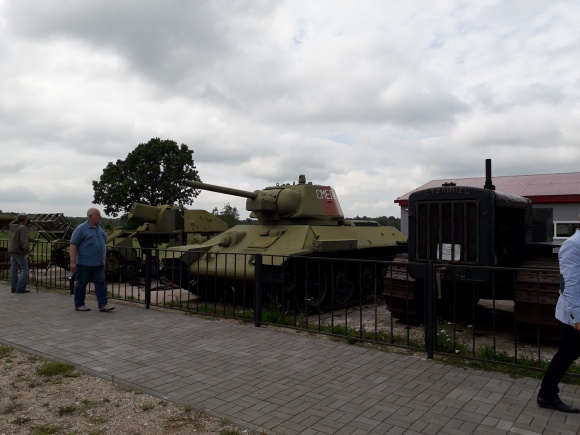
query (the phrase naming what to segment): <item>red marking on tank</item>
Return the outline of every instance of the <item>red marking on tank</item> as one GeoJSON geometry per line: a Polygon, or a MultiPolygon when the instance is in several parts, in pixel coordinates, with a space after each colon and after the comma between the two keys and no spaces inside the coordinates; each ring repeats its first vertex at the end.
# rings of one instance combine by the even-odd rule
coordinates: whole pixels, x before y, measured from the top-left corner
{"type": "Polygon", "coordinates": [[[329,186],[322,186],[318,189],[316,189],[317,198],[321,200],[323,205],[324,214],[330,216],[341,215],[340,207],[335,200],[335,194],[333,189],[329,186]]]}

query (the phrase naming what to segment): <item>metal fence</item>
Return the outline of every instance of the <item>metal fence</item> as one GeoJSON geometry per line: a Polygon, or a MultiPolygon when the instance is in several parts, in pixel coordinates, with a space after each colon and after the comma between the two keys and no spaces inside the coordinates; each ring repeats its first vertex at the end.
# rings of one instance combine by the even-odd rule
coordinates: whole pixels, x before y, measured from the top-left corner
{"type": "MultiPolygon", "coordinates": [[[[154,306],[204,315],[230,318],[251,322],[258,326],[265,324],[339,337],[350,341],[404,349],[425,354],[429,359],[439,355],[495,364],[504,364],[542,370],[556,350],[557,326],[553,318],[553,306],[557,297],[557,268],[522,269],[466,267],[432,263],[412,263],[398,258],[391,262],[381,261],[233,253],[163,249],[148,249],[115,246],[109,248],[106,266],[109,298],[142,304],[147,308],[154,306]]],[[[30,260],[30,285],[72,292],[74,281],[67,278],[68,248],[57,243],[37,242],[30,260]]],[[[6,252],[6,240],[0,240],[0,280],[9,281],[9,258],[6,252]]]]}

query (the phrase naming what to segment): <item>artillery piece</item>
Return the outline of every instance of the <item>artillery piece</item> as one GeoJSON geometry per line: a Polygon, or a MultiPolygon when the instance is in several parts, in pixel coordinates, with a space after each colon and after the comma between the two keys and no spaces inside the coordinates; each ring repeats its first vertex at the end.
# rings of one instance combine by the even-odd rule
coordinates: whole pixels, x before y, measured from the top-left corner
{"type": "Polygon", "coordinates": [[[373,221],[345,219],[333,187],[307,183],[305,175],[300,175],[298,183],[277,185],[253,192],[192,181],[184,182],[189,187],[247,198],[245,207],[258,222],[254,225],[238,225],[201,244],[173,247],[174,257],[166,259],[164,266],[166,275],[171,281],[180,280],[181,287],[186,288],[200,299],[231,301],[242,298],[245,303],[250,302],[255,276],[255,258],[258,253],[262,258],[262,281],[278,296],[289,297],[294,294],[294,303],[305,301],[311,306],[320,307],[328,303],[345,305],[357,290],[366,295],[377,291],[376,286],[382,284],[381,272],[370,261],[368,265],[347,261],[351,259],[390,260],[398,253],[406,251],[406,237],[396,227],[384,227],[373,221]]]}
{"type": "Polygon", "coordinates": [[[66,219],[63,213],[45,213],[43,214],[37,214],[34,218],[30,220],[30,225],[35,226],[38,230],[38,235],[40,239],[41,235],[51,246],[51,256],[50,263],[63,268],[69,270],[70,257],[68,249],[74,228],[71,222],[66,219]]]}

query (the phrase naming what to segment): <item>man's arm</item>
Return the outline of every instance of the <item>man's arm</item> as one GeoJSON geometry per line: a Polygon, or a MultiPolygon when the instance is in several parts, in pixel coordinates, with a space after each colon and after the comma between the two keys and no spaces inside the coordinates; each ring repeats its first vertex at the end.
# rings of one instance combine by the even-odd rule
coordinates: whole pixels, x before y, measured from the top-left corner
{"type": "Polygon", "coordinates": [[[76,263],[77,255],[77,246],[73,244],[70,244],[69,255],[70,253],[70,271],[75,274],[77,267],[76,263]]]}

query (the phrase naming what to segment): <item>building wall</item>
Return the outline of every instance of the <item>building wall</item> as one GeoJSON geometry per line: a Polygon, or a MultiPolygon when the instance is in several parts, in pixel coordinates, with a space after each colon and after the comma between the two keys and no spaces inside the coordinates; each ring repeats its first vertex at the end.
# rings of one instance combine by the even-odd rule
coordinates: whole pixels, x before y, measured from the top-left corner
{"type": "MultiPolygon", "coordinates": [[[[561,204],[544,204],[543,207],[552,206],[553,208],[553,221],[572,221],[577,222],[579,217],[580,211],[580,204],[574,203],[563,203],[561,204]]],[[[539,204],[538,207],[542,206],[542,204],[539,204]]]]}
{"type": "Polygon", "coordinates": [[[406,236],[408,236],[409,232],[408,231],[408,207],[401,207],[401,232],[406,236]]]}

